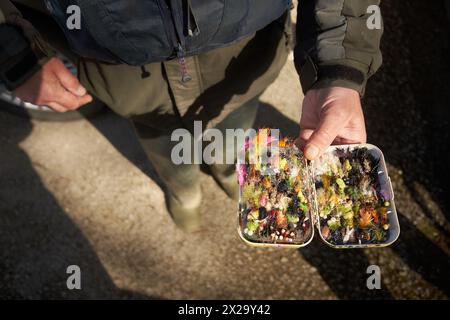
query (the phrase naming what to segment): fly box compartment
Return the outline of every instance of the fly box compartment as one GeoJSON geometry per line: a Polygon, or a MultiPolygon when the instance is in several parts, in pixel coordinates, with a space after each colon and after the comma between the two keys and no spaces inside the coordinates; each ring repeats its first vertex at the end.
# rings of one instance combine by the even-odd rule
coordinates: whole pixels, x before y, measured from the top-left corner
{"type": "Polygon", "coordinates": [[[334,248],[361,248],[389,246],[399,237],[400,229],[394,201],[394,195],[383,155],[380,149],[373,145],[365,144],[332,146],[317,160],[307,161],[291,139],[276,141],[277,156],[272,156],[268,150],[267,139],[262,139],[259,135],[245,143],[245,161],[237,164],[240,194],[238,216],[238,234],[247,244],[260,247],[276,247],[299,248],[305,246],[311,242],[316,231],[325,243],[334,248]],[[255,154],[251,162],[250,149],[255,154]]]}

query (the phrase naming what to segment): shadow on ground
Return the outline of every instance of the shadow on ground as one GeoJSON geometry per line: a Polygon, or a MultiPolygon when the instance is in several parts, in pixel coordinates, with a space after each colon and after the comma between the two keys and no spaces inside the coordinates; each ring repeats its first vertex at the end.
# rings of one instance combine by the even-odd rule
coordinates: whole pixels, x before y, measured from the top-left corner
{"type": "Polygon", "coordinates": [[[369,82],[364,104],[369,139],[376,142],[388,156],[389,162],[403,171],[406,184],[420,206],[437,227],[448,234],[449,230],[441,227],[446,223],[436,221],[426,204],[426,200],[413,184],[417,182],[423,185],[447,216],[450,209],[449,192],[450,171],[448,165],[450,158],[450,133],[448,129],[450,122],[450,92],[447,87],[450,80],[450,28],[446,13],[444,1],[437,1],[431,6],[417,0],[404,3],[397,1],[386,1],[383,5],[385,28],[382,44],[383,57],[383,67],[369,82]]]}
{"type": "Polygon", "coordinates": [[[20,142],[30,134],[33,126],[29,120],[0,112],[0,183],[2,190],[0,194],[0,299],[56,299],[60,298],[71,299],[103,299],[107,298],[132,299],[146,299],[151,298],[141,294],[117,288],[89,243],[80,230],[71,220],[42,182],[34,168],[40,163],[31,163],[27,155],[19,146],[20,142]],[[68,275],[65,269],[75,261],[81,262],[82,278],[82,290],[68,290],[66,284],[68,275]],[[17,185],[21,186],[19,191],[17,185]]]}
{"type": "Polygon", "coordinates": [[[130,120],[123,118],[109,109],[93,117],[86,118],[112,145],[112,146],[134,165],[143,173],[155,182],[160,188],[164,190],[165,186],[150,163],[139,141],[134,128],[130,120]]]}
{"type": "MultiPolygon", "coordinates": [[[[368,266],[372,264],[362,250],[335,250],[322,243],[317,236],[310,245],[299,250],[300,254],[312,265],[316,268],[331,290],[341,299],[391,299],[392,295],[382,283],[382,290],[367,290],[363,285],[366,281],[367,275],[360,270],[366,270],[368,266]]],[[[398,211],[400,223],[402,229],[400,239],[392,247],[406,265],[419,274],[426,280],[450,296],[450,286],[448,275],[450,264],[448,255],[426,237],[407,219],[403,216],[401,210],[398,211]]],[[[287,118],[273,107],[267,104],[262,104],[254,127],[270,127],[281,128],[282,135],[292,136],[299,133],[297,123],[287,118]]],[[[367,119],[368,123],[379,119],[367,119]]],[[[388,152],[387,159],[392,158],[388,152]]],[[[384,139],[390,139],[387,135],[384,139]]]]}

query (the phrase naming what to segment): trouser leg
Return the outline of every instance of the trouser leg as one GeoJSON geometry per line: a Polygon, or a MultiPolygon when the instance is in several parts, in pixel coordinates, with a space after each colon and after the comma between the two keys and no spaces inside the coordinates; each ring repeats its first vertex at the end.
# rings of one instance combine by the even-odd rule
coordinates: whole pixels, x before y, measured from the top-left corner
{"type": "Polygon", "coordinates": [[[166,188],[165,193],[166,204],[169,212],[175,224],[183,230],[188,232],[197,231],[201,226],[200,207],[202,197],[199,180],[199,165],[191,164],[184,164],[176,165],[172,160],[171,155],[172,149],[176,143],[171,141],[171,136],[168,132],[163,133],[156,131],[150,127],[138,122],[133,122],[141,144],[154,168],[163,181],[166,188]]]}
{"type": "Polygon", "coordinates": [[[166,204],[175,223],[184,230],[191,231],[198,229],[199,223],[199,205],[201,201],[200,185],[198,179],[199,169],[198,165],[175,165],[171,160],[171,151],[173,144],[170,140],[170,136],[173,130],[183,127],[183,123],[175,110],[170,96],[169,89],[161,64],[157,63],[146,65],[147,76],[143,76],[142,68],[123,65],[111,65],[82,59],[79,64],[80,78],[89,91],[94,93],[112,109],[119,114],[129,118],[134,126],[139,140],[149,160],[165,186],[166,204]]]}
{"type": "MultiPolygon", "coordinates": [[[[234,137],[227,137],[226,133],[226,129],[241,129],[245,130],[252,128],[257,114],[259,103],[259,95],[258,95],[241,106],[232,112],[215,127],[221,131],[226,140],[234,137]]],[[[211,172],[216,180],[230,198],[237,199],[239,193],[237,181],[235,173],[235,164],[225,163],[225,161],[221,164],[214,164],[210,166],[211,172]]],[[[233,141],[233,147],[227,148],[227,144],[224,140],[224,146],[221,159],[232,159],[236,162],[237,154],[242,148],[242,141],[237,140],[235,144],[233,141]]]]}
{"type": "MultiPolygon", "coordinates": [[[[288,50],[283,30],[275,21],[252,37],[247,38],[232,46],[210,51],[192,58],[186,58],[186,65],[194,79],[186,83],[180,82],[180,70],[176,60],[146,65],[146,73],[139,67],[121,65],[109,65],[83,59],[79,65],[80,79],[89,91],[93,93],[114,110],[123,116],[131,117],[141,142],[150,160],[166,185],[170,195],[168,205],[171,213],[183,211],[184,202],[193,208],[200,197],[189,196],[190,192],[199,190],[198,176],[199,168],[195,165],[174,166],[169,155],[174,143],[170,142],[170,134],[174,128],[189,127],[190,123],[200,115],[199,120],[213,124],[225,119],[217,128],[250,128],[256,114],[257,102],[254,97],[259,94],[276,78],[286,59],[288,50]],[[241,106],[237,112],[232,111],[235,106],[241,106]]],[[[212,172],[225,190],[225,181],[232,176],[233,165],[213,165],[212,172]]],[[[191,214],[179,215],[179,225],[184,223],[191,214]]]]}
{"type": "Polygon", "coordinates": [[[170,151],[173,144],[170,140],[170,136],[173,130],[184,126],[179,116],[175,110],[170,95],[170,90],[161,63],[154,63],[144,66],[150,76],[143,76],[142,68],[124,65],[111,65],[88,60],[81,60],[79,64],[80,79],[87,88],[98,96],[114,111],[126,117],[130,118],[136,130],[137,136],[154,168],[172,195],[181,201],[186,200],[187,204],[194,202],[197,197],[186,196],[184,189],[197,190],[199,167],[194,165],[183,165],[177,166],[173,164],[170,158],[170,151]]]}
{"type": "Polygon", "coordinates": [[[189,208],[197,207],[200,203],[201,197],[199,179],[200,168],[198,164],[181,164],[177,165],[172,161],[171,156],[172,149],[178,142],[171,141],[171,132],[166,132],[162,133],[150,127],[134,121],[133,123],[142,146],[153,166],[155,170],[163,181],[170,195],[175,198],[178,202],[182,203],[184,207],[189,208]]]}

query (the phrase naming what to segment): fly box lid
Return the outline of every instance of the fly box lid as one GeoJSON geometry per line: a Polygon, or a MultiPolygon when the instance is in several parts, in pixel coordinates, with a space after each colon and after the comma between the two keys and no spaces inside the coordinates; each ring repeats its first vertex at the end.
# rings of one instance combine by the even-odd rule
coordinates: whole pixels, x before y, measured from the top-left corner
{"type": "Polygon", "coordinates": [[[315,228],[322,240],[333,248],[360,248],[389,246],[399,237],[400,229],[394,201],[394,195],[383,155],[380,149],[370,144],[362,144],[331,146],[321,157],[313,161],[307,161],[291,139],[276,140],[276,156],[268,144],[274,145],[274,139],[262,139],[259,135],[246,142],[243,152],[245,160],[237,164],[240,194],[238,216],[238,233],[247,244],[260,247],[275,247],[300,248],[310,243],[314,236],[315,228]]]}

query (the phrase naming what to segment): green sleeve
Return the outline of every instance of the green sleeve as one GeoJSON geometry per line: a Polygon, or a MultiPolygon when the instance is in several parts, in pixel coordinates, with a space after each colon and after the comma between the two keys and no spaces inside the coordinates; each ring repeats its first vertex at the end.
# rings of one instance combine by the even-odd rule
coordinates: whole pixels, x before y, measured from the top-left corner
{"type": "Polygon", "coordinates": [[[321,88],[333,86],[341,86],[357,90],[360,94],[364,94],[365,86],[368,78],[375,73],[382,63],[382,56],[380,50],[380,41],[383,30],[381,18],[374,20],[374,13],[371,9],[379,9],[380,0],[300,0],[298,9],[297,26],[297,44],[294,51],[296,68],[299,74],[304,93],[311,88],[321,88]],[[379,29],[374,22],[378,20],[380,22],[379,29]]]}

